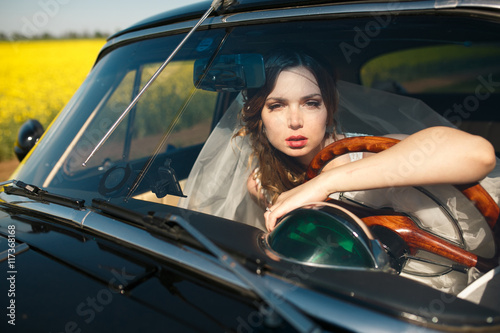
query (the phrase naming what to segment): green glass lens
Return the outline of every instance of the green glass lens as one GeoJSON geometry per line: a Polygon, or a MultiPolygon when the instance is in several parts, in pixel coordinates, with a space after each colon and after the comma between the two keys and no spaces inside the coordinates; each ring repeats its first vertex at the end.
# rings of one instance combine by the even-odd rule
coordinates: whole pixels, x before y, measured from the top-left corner
{"type": "Polygon", "coordinates": [[[269,244],[272,249],[283,256],[287,258],[309,263],[327,265],[370,268],[375,266],[371,255],[358,234],[346,226],[346,221],[339,217],[315,210],[304,209],[297,211],[285,218],[271,234],[269,238],[269,244]]]}

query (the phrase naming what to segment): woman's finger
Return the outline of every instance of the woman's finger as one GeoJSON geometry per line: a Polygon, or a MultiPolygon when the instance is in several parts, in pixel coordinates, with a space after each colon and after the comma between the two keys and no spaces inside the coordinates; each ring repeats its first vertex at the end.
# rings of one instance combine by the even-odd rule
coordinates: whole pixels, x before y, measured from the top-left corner
{"type": "Polygon", "coordinates": [[[266,222],[266,227],[269,232],[273,230],[276,226],[277,220],[283,215],[280,211],[281,205],[277,204],[274,205],[266,209],[267,210],[265,214],[264,214],[266,222]]]}

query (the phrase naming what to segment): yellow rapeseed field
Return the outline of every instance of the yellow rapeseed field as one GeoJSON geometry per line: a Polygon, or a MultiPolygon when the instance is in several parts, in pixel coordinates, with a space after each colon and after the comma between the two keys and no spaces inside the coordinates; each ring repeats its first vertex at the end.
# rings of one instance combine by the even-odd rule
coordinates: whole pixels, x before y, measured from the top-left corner
{"type": "Polygon", "coordinates": [[[84,39],[82,40],[60,40],[0,42],[0,161],[13,158],[13,148],[20,125],[28,119],[38,119],[45,129],[69,100],[88,74],[100,50],[105,43],[105,39],[84,39]]]}

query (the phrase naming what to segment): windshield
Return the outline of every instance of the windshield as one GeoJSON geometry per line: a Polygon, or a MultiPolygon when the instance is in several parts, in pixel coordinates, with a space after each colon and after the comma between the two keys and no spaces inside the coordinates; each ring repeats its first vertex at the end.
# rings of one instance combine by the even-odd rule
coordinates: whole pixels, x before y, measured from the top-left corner
{"type": "MultiPolygon", "coordinates": [[[[491,126],[496,127],[498,117],[488,107],[496,104],[497,94],[491,93],[487,99],[481,100],[481,110],[462,116],[452,110],[454,103],[470,102],[466,97],[475,92],[479,77],[488,78],[491,73],[499,74],[500,70],[497,60],[500,53],[497,28],[488,23],[478,22],[465,26],[461,18],[441,17],[438,25],[447,28],[441,32],[434,28],[427,31],[416,28],[423,18],[399,17],[379,31],[371,31],[364,43],[359,35],[359,30],[374,18],[326,20],[268,24],[199,31],[194,34],[87,164],[82,164],[141,89],[183,38],[183,34],[144,39],[140,38],[109,48],[99,60],[85,82],[24,163],[17,177],[25,182],[39,186],[52,192],[90,200],[94,198],[113,198],[149,200],[162,198],[175,206],[179,198],[190,195],[183,187],[200,151],[212,130],[230,106],[241,100],[240,92],[251,79],[239,86],[237,80],[250,73],[235,74],[236,80],[227,88],[200,84],[196,87],[197,75],[214,74],[205,68],[219,55],[263,55],[275,49],[290,48],[318,54],[332,64],[332,69],[343,82],[374,87],[407,96],[421,98],[446,120],[453,124],[476,130],[496,144],[491,126]],[[490,124],[490,130],[481,132],[484,121],[490,124]]],[[[347,114],[341,121],[342,128],[348,131],[373,135],[388,134],[370,119],[361,122],[347,114]]],[[[395,130],[404,133],[404,125],[395,130]]]]}

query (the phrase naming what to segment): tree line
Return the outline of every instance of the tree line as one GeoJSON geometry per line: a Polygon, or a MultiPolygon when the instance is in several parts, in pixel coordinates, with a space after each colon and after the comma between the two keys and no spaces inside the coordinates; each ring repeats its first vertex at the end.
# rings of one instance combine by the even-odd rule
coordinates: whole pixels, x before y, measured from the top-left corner
{"type": "Polygon", "coordinates": [[[8,41],[31,40],[44,40],[67,39],[99,39],[106,38],[111,34],[99,31],[91,33],[87,32],[69,32],[56,36],[47,32],[36,35],[27,36],[21,33],[16,32],[9,34],[0,31],[0,41],[8,41]]]}

